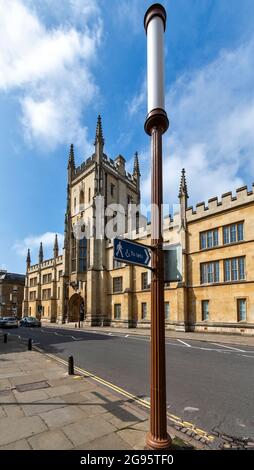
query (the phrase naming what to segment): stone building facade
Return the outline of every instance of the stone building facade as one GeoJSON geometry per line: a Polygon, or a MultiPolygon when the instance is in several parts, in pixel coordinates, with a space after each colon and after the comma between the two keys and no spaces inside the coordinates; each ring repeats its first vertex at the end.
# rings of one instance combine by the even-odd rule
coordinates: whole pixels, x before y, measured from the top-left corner
{"type": "MultiPolygon", "coordinates": [[[[118,209],[114,204],[121,204],[124,214],[121,218],[122,236],[150,245],[150,225],[145,223],[139,211],[140,195],[140,176],[138,154],[135,155],[133,173],[126,172],[124,158],[120,155],[113,161],[104,154],[104,142],[100,116],[97,123],[94,154],[79,167],[75,166],[73,145],[70,150],[68,166],[68,182],[63,255],[59,256],[57,236],[54,248],[54,258],[43,261],[43,249],[41,245],[38,264],[32,266],[29,252],[27,259],[27,269],[23,308],[23,315],[30,314],[52,322],[82,322],[86,325],[107,326],[150,327],[150,271],[141,267],[117,263],[113,259],[112,237],[105,235],[97,237],[97,225],[119,224],[118,209]],[[96,209],[98,199],[103,206],[102,216],[99,224],[96,209]],[[130,220],[126,215],[131,205],[138,208],[130,220]],[[76,237],[76,226],[87,235],[76,237]]],[[[209,199],[207,207],[204,202],[188,208],[188,193],[184,169],[181,176],[178,209],[173,217],[165,217],[163,231],[165,245],[177,244],[181,246],[182,262],[182,282],[165,283],[165,314],[166,328],[185,331],[224,332],[246,334],[254,334],[254,191],[248,191],[247,186],[237,189],[234,197],[231,192],[222,195],[220,200],[216,197],[209,199]]]]}
{"type": "Polygon", "coordinates": [[[22,313],[22,305],[24,293],[25,280],[25,276],[20,274],[10,273],[5,270],[0,270],[0,317],[11,316],[16,316],[21,319],[22,313]]]}

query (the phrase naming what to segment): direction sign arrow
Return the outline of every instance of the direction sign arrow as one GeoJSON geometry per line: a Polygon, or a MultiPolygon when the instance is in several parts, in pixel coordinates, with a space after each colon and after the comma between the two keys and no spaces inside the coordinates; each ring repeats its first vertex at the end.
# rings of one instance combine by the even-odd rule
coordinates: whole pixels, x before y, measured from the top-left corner
{"type": "Polygon", "coordinates": [[[149,267],[149,265],[151,258],[150,252],[150,248],[135,242],[123,239],[115,238],[114,241],[114,259],[119,260],[117,261],[124,262],[130,264],[139,265],[145,267],[149,267]]]}

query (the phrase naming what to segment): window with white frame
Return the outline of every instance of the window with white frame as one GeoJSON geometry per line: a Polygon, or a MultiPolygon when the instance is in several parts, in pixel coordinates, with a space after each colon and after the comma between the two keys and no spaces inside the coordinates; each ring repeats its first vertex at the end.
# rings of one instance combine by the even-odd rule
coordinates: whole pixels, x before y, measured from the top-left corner
{"type": "Polygon", "coordinates": [[[214,261],[216,262],[202,263],[201,266],[201,284],[207,284],[219,282],[219,261],[214,261]]]}
{"type": "Polygon", "coordinates": [[[141,317],[142,319],[146,319],[147,317],[147,303],[142,302],[141,307],[141,317]]]}
{"type": "Polygon", "coordinates": [[[51,289],[43,289],[42,292],[42,299],[45,300],[50,299],[51,295],[51,289]]]}
{"type": "Polygon", "coordinates": [[[34,278],[30,278],[30,287],[35,287],[37,284],[37,277],[32,277],[34,278]]]}
{"type": "Polygon", "coordinates": [[[114,319],[115,319],[119,320],[121,317],[121,304],[114,304],[114,319]]]}
{"type": "Polygon", "coordinates": [[[167,300],[164,304],[165,316],[165,320],[169,320],[170,316],[170,304],[167,300]]]}
{"type": "Polygon", "coordinates": [[[29,300],[31,301],[35,301],[36,299],[36,291],[31,291],[29,295],[29,300]]]}
{"type": "Polygon", "coordinates": [[[226,226],[223,227],[223,244],[228,244],[243,241],[244,237],[243,228],[243,222],[238,222],[240,223],[237,223],[226,226]]]}
{"type": "Polygon", "coordinates": [[[113,292],[115,293],[122,292],[122,284],[123,278],[121,277],[115,277],[113,280],[113,292]]]}
{"type": "Polygon", "coordinates": [[[201,302],[202,308],[202,321],[205,321],[209,320],[209,300],[202,300],[202,304],[201,302]]]}
{"type": "Polygon", "coordinates": [[[218,230],[217,228],[215,229],[203,232],[200,235],[200,247],[202,250],[218,246],[219,244],[218,230]]]}
{"type": "Polygon", "coordinates": [[[246,299],[244,298],[240,298],[242,299],[237,299],[237,309],[238,321],[246,321],[247,319],[247,314],[246,299]]]}
{"type": "Polygon", "coordinates": [[[141,289],[144,290],[148,289],[150,286],[149,282],[148,281],[148,272],[143,272],[145,273],[141,273],[141,289]]]}
{"type": "Polygon", "coordinates": [[[236,257],[238,258],[233,258],[224,260],[224,281],[227,282],[234,281],[245,280],[245,257],[236,257]]]}

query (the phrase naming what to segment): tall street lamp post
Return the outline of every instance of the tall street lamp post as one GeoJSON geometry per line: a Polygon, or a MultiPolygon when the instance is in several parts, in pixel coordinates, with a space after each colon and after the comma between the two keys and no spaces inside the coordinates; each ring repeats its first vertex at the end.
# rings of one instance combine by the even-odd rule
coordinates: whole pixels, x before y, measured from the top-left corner
{"type": "Polygon", "coordinates": [[[145,123],[145,132],[151,136],[152,170],[151,193],[151,219],[152,271],[151,294],[151,399],[150,431],[147,436],[146,443],[146,448],[156,450],[169,448],[172,441],[167,432],[166,399],[165,343],[164,295],[164,273],[162,224],[163,218],[162,210],[163,196],[162,161],[162,134],[170,127],[164,103],[164,34],[166,26],[166,12],[163,6],[157,3],[149,7],[144,18],[144,24],[147,36],[147,77],[148,99],[148,113],[145,123]]]}

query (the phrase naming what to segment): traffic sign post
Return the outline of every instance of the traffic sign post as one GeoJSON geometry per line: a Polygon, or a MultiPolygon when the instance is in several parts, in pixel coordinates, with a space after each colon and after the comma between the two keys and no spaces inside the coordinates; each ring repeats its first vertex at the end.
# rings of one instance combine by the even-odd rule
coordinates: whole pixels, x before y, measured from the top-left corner
{"type": "Polygon", "coordinates": [[[155,3],[147,9],[144,19],[144,24],[147,37],[147,79],[148,101],[148,113],[145,123],[145,131],[151,138],[152,143],[151,150],[152,154],[151,199],[152,204],[151,219],[151,246],[153,247],[152,260],[151,305],[151,371],[150,404],[151,408],[150,415],[150,431],[147,436],[145,448],[155,450],[162,450],[170,448],[172,440],[167,431],[166,386],[165,341],[164,296],[164,268],[162,222],[163,187],[162,166],[162,136],[170,126],[165,108],[164,75],[164,34],[166,27],[166,11],[162,5],[155,3]]]}
{"type": "Polygon", "coordinates": [[[150,269],[151,253],[150,255],[151,248],[145,245],[125,239],[115,238],[114,241],[114,259],[124,263],[138,265],[150,269]]]}

